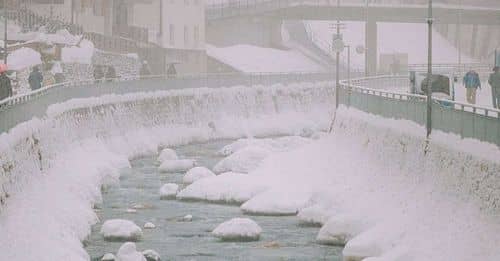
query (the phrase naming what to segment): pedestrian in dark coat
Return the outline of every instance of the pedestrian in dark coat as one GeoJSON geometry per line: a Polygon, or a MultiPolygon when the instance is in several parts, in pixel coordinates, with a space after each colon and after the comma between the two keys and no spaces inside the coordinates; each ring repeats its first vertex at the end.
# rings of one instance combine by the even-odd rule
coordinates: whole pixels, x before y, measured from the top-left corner
{"type": "Polygon", "coordinates": [[[499,109],[500,107],[500,67],[496,66],[494,69],[494,73],[491,74],[489,78],[488,83],[490,84],[492,91],[493,107],[499,109]]]}
{"type": "Polygon", "coordinates": [[[110,82],[116,79],[117,77],[115,68],[112,66],[108,66],[107,71],[105,77],[107,82],[110,82]]]}
{"type": "Polygon", "coordinates": [[[463,79],[463,83],[466,89],[466,95],[468,103],[473,104],[477,103],[476,102],[476,92],[479,87],[479,89],[481,88],[481,84],[479,76],[477,72],[471,69],[466,74],[463,79]]]}
{"type": "Polygon", "coordinates": [[[36,90],[40,89],[42,87],[43,77],[43,76],[39,70],[40,69],[36,66],[35,66],[29,76],[28,81],[30,86],[33,91],[36,90]]]}
{"type": "Polygon", "coordinates": [[[93,76],[95,80],[95,83],[101,83],[104,77],[104,73],[102,69],[102,66],[98,65],[95,65],[94,67],[93,76]]]}
{"type": "Polygon", "coordinates": [[[10,78],[7,76],[5,71],[0,73],[0,100],[3,100],[11,96],[12,96],[12,87],[10,78]]]}

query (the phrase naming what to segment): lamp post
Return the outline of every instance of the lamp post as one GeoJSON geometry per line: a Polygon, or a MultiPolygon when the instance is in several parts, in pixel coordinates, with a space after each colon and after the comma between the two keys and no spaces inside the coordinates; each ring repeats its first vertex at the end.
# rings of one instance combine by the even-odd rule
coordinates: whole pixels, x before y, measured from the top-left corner
{"type": "Polygon", "coordinates": [[[4,17],[4,54],[4,64],[7,64],[7,58],[8,54],[7,47],[7,38],[8,40],[7,25],[8,21],[7,16],[7,0],[5,0],[3,1],[4,17]]]}
{"type": "Polygon", "coordinates": [[[433,22],[432,7],[432,0],[429,0],[428,11],[428,16],[427,20],[428,26],[428,63],[427,86],[427,117],[426,121],[427,139],[430,135],[432,130],[432,122],[431,118],[432,114],[432,26],[433,22]]]}

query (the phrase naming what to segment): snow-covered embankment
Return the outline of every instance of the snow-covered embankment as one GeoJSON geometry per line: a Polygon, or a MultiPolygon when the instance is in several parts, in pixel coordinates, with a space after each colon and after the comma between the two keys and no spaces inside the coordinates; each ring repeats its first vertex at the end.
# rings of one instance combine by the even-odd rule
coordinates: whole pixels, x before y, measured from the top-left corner
{"type": "Polygon", "coordinates": [[[29,121],[0,136],[0,171],[1,199],[4,204],[0,214],[0,260],[87,260],[88,256],[81,242],[89,235],[91,225],[98,221],[91,205],[101,200],[101,187],[118,181],[120,168],[130,167],[127,159],[145,154],[158,152],[158,148],[221,138],[236,138],[250,136],[285,135],[299,134],[306,129],[325,129],[328,125],[333,102],[333,92],[328,83],[265,86],[180,90],[105,96],[96,98],[74,100],[50,107],[46,118],[29,121]]]}

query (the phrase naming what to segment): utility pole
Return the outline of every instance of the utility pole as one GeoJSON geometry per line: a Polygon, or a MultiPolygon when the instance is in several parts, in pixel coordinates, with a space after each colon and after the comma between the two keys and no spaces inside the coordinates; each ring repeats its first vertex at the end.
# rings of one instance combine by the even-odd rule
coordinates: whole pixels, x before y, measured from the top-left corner
{"type": "Polygon", "coordinates": [[[74,0],[71,0],[70,5],[71,3],[71,8],[70,6],[71,12],[71,24],[73,25],[75,21],[74,20],[74,11],[75,13],[74,4],[74,0]]]}
{"type": "MultiPolygon", "coordinates": [[[[340,74],[339,70],[340,64],[339,59],[340,61],[340,53],[338,50],[336,53],[336,85],[337,91],[340,87],[340,74]]],[[[340,21],[341,20],[337,19],[337,29],[336,27],[337,37],[341,36],[340,35],[340,21]]],[[[340,8],[340,0],[337,0],[337,8],[341,9],[340,8]]],[[[337,93],[338,95],[338,92],[337,93]]]]}
{"type": "Polygon", "coordinates": [[[7,42],[8,38],[7,27],[8,22],[7,15],[7,1],[9,0],[5,0],[3,1],[4,17],[4,58],[4,64],[7,64],[7,55],[8,57],[7,42]]]}
{"type": "Polygon", "coordinates": [[[432,0],[429,0],[428,13],[428,17],[427,21],[428,25],[428,63],[427,86],[427,119],[426,124],[427,134],[427,138],[429,138],[432,130],[432,122],[431,118],[432,114],[432,27],[433,23],[432,4],[432,0]]]}
{"type": "Polygon", "coordinates": [[[462,0],[459,0],[459,8],[458,17],[457,34],[458,42],[457,40],[458,50],[458,62],[459,72],[461,75],[462,71],[462,63],[461,59],[462,59],[461,55],[462,51],[461,44],[461,36],[462,18],[462,0]]]}

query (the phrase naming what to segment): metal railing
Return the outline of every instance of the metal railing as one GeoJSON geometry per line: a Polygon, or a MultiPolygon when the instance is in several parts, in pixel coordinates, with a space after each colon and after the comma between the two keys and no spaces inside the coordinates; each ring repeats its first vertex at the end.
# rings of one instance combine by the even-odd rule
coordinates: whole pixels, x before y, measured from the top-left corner
{"type": "MultiPolygon", "coordinates": [[[[408,89],[409,84],[408,78],[389,76],[377,76],[379,77],[361,78],[352,80],[350,84],[345,81],[341,81],[341,87],[338,92],[338,103],[346,106],[355,108],[359,110],[389,118],[409,120],[425,126],[426,121],[426,96],[406,93],[403,91],[391,91],[389,86],[396,87],[399,85],[400,90],[408,89]]],[[[432,109],[432,129],[455,134],[463,138],[471,138],[490,143],[500,146],[500,110],[437,98],[433,98],[432,109]]]]}
{"type": "Polygon", "coordinates": [[[189,88],[198,88],[203,87],[214,88],[226,86],[236,86],[240,85],[244,86],[297,83],[300,82],[308,82],[327,81],[332,80],[332,73],[296,72],[294,73],[232,73],[222,74],[180,75],[173,77],[169,77],[165,75],[155,75],[144,77],[135,77],[115,79],[109,79],[104,81],[86,80],[74,82],[69,82],[47,86],[38,90],[8,98],[0,102],[0,133],[7,131],[18,124],[36,117],[44,117],[47,109],[51,104],[63,102],[75,98],[79,98],[96,97],[107,94],[122,94],[136,92],[142,92],[189,88]]]}

